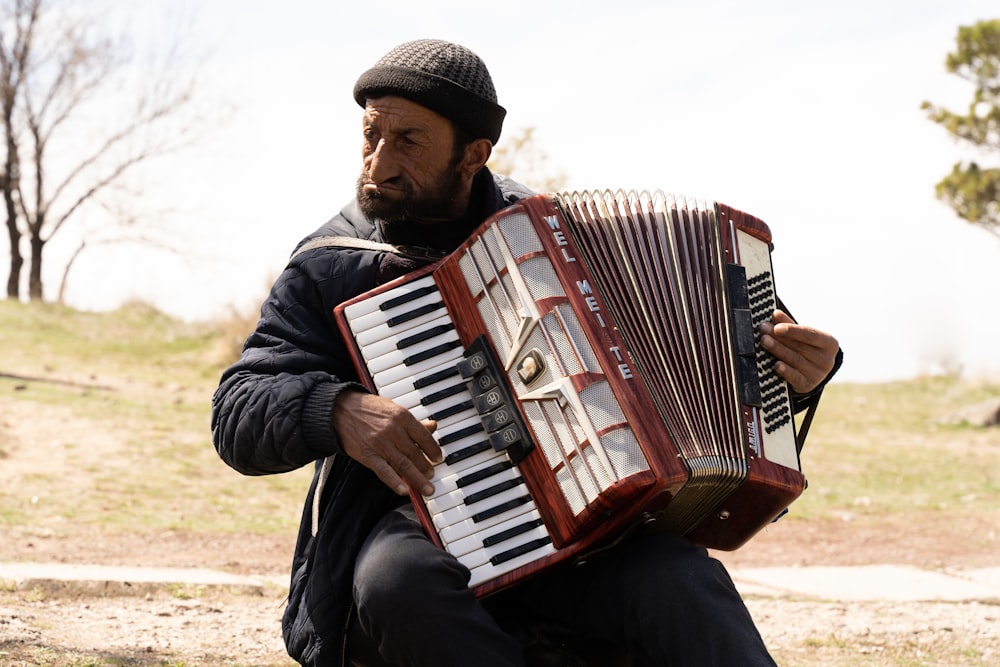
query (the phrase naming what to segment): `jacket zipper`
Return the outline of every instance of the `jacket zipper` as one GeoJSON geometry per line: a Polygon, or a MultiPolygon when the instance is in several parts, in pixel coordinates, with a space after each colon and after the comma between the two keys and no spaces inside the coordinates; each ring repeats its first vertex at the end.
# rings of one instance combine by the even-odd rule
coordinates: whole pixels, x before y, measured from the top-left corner
{"type": "Polygon", "coordinates": [[[354,612],[354,604],[352,600],[348,607],[345,624],[343,630],[341,648],[341,652],[340,667],[347,667],[347,659],[348,637],[352,616],[354,612]]]}

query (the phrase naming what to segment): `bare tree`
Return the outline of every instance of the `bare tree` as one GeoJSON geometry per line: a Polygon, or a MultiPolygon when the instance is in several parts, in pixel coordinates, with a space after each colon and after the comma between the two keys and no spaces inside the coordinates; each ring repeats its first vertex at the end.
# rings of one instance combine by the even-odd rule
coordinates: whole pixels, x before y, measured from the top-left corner
{"type": "Polygon", "coordinates": [[[547,153],[536,144],[533,127],[520,128],[513,136],[508,136],[494,151],[488,164],[489,168],[494,172],[511,176],[525,185],[541,193],[556,192],[564,187],[567,179],[564,171],[551,165],[547,153]]]}
{"type": "MultiPolygon", "coordinates": [[[[194,98],[194,76],[182,76],[176,49],[165,49],[162,62],[152,68],[137,62],[126,38],[111,34],[103,17],[84,15],[74,4],[56,0],[0,0],[0,46],[3,120],[6,143],[6,169],[2,184],[7,208],[11,258],[7,297],[20,297],[23,265],[22,238],[27,238],[30,258],[27,295],[32,300],[43,299],[43,261],[46,244],[87,210],[108,211],[100,199],[120,197],[127,191],[126,177],[139,165],[187,143],[195,122],[184,120],[194,98]]],[[[87,244],[86,237],[73,255],[74,259],[87,244]]]]}
{"type": "Polygon", "coordinates": [[[0,183],[3,193],[10,250],[9,276],[7,286],[7,298],[17,298],[19,291],[19,278],[24,262],[20,249],[21,231],[18,225],[18,214],[15,196],[18,190],[19,178],[18,143],[13,123],[16,97],[20,89],[31,42],[31,31],[37,19],[38,3],[18,0],[0,32],[0,104],[4,135],[5,156],[3,170],[0,174],[0,183]]]}

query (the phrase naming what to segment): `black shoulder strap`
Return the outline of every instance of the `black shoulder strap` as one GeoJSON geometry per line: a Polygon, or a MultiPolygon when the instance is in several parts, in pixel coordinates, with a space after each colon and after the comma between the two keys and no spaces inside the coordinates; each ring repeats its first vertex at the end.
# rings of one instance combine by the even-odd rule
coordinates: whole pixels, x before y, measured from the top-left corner
{"type": "Polygon", "coordinates": [[[307,251],[324,247],[332,247],[354,249],[360,249],[390,253],[414,260],[430,262],[443,258],[447,253],[435,249],[422,247],[397,245],[353,237],[337,236],[320,236],[311,239],[298,248],[291,256],[290,260],[307,251]]]}

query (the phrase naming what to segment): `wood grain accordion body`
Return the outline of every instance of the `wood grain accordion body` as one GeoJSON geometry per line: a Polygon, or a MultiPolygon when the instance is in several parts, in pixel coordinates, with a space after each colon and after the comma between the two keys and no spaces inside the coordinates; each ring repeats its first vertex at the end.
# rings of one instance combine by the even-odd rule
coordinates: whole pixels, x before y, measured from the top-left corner
{"type": "Polygon", "coordinates": [[[637,528],[668,531],[715,549],[736,549],[785,510],[804,490],[789,391],[759,344],[758,325],[770,319],[776,304],[770,257],[770,231],[762,221],[728,206],[655,193],[589,192],[534,196],[491,216],[459,249],[442,260],[337,307],[335,312],[364,384],[411,410],[420,419],[437,419],[435,435],[447,457],[436,473],[434,498],[412,498],[430,537],[471,569],[471,585],[479,596],[491,593],[558,562],[581,557],[637,528]]]}

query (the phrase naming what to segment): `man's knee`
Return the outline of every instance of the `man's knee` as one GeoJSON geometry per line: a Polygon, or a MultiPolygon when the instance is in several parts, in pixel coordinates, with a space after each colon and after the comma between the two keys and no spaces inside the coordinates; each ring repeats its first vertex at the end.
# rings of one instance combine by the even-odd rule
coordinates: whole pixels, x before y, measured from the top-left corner
{"type": "Polygon", "coordinates": [[[359,609],[381,617],[399,611],[412,616],[412,610],[423,608],[430,602],[452,590],[467,590],[469,573],[456,559],[423,538],[407,537],[399,540],[385,539],[377,540],[367,545],[359,556],[354,573],[354,597],[359,609]]]}
{"type": "Polygon", "coordinates": [[[704,595],[706,590],[729,590],[734,586],[723,564],[708,555],[705,549],[692,545],[683,538],[665,534],[650,534],[642,537],[626,547],[627,554],[620,566],[629,580],[627,586],[638,595],[657,598],[668,594],[671,599],[686,598],[696,598],[704,595]]]}

